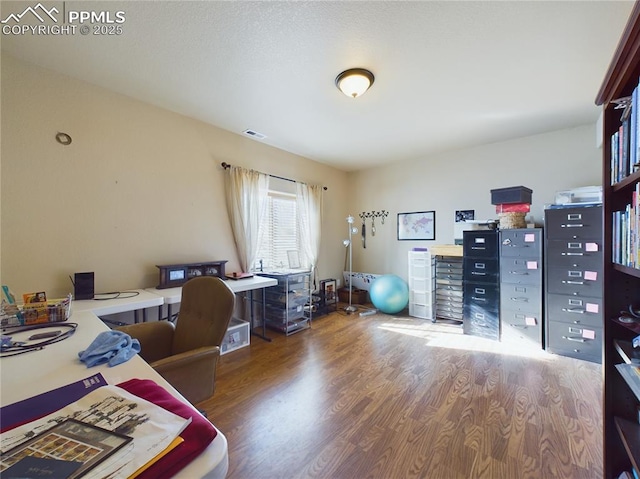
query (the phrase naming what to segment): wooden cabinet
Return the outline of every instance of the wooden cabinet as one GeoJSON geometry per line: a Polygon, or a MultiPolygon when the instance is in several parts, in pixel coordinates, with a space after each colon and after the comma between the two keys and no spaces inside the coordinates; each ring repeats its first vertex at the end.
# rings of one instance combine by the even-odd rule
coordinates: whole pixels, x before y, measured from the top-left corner
{"type": "Polygon", "coordinates": [[[603,240],[602,232],[603,212],[601,204],[585,206],[561,207],[545,210],[545,249],[546,253],[545,276],[546,290],[545,313],[546,349],[552,353],[600,363],[602,359],[603,329],[603,240]]]}
{"type": "Polygon", "coordinates": [[[639,395],[635,394],[616,367],[617,364],[631,362],[635,353],[629,345],[632,339],[640,334],[640,323],[629,319],[624,319],[625,315],[620,313],[631,307],[640,310],[640,268],[614,263],[619,246],[614,240],[619,225],[619,215],[631,205],[640,180],[640,172],[637,168],[622,177],[612,175],[612,143],[615,148],[614,135],[621,128],[623,110],[617,109],[615,100],[632,96],[639,83],[640,73],[640,4],[636,2],[595,103],[604,107],[603,130],[603,188],[604,234],[603,306],[604,310],[604,409],[603,413],[605,478],[617,478],[622,471],[629,471],[633,468],[640,474],[640,427],[638,419],[639,395]]]}

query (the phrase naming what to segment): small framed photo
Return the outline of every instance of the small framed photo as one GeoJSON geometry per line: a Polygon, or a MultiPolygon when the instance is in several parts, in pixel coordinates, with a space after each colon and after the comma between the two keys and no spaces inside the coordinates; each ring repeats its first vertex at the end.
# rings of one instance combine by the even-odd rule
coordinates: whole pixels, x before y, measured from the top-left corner
{"type": "Polygon", "coordinates": [[[299,252],[295,250],[290,250],[288,251],[287,252],[288,260],[288,264],[290,269],[300,269],[301,267],[299,252]]]}
{"type": "Polygon", "coordinates": [[[326,280],[321,280],[320,284],[321,296],[325,304],[332,304],[337,303],[338,299],[337,292],[337,284],[335,279],[324,279],[326,280]]]}
{"type": "Polygon", "coordinates": [[[455,222],[464,222],[470,220],[474,220],[475,212],[475,210],[457,210],[456,213],[455,218],[455,222]]]}
{"type": "Polygon", "coordinates": [[[398,213],[397,218],[397,240],[435,240],[435,211],[423,211],[421,212],[398,213]]]}

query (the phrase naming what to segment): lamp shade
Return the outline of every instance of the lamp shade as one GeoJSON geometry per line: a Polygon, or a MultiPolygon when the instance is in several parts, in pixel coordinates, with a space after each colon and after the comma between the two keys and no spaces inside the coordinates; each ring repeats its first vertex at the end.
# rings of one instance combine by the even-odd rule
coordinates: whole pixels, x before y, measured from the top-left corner
{"type": "Polygon", "coordinates": [[[349,97],[356,98],[366,92],[374,82],[374,75],[368,70],[360,68],[355,68],[344,71],[337,76],[335,82],[339,90],[349,97]]]}

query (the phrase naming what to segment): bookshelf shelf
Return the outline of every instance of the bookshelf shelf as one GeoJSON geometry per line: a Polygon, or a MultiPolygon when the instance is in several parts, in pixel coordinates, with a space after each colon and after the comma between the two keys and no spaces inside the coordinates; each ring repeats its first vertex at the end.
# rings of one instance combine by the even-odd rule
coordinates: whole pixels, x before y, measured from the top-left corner
{"type": "Polygon", "coordinates": [[[620,314],[630,307],[640,309],[640,269],[612,262],[612,258],[621,263],[638,266],[638,245],[635,235],[640,234],[638,226],[640,204],[637,200],[640,182],[640,172],[634,166],[640,159],[640,2],[635,1],[630,16],[595,102],[603,107],[603,132],[604,138],[602,167],[604,235],[604,279],[603,310],[605,319],[603,336],[604,348],[603,370],[604,376],[603,416],[604,475],[606,479],[616,479],[623,471],[640,473],[640,432],[639,415],[640,399],[635,372],[627,367],[638,353],[631,347],[631,340],[640,334],[640,323],[619,321],[620,314]],[[616,109],[616,99],[631,97],[631,109],[623,119],[621,109],[616,109]],[[621,359],[627,364],[620,366],[621,359]]]}
{"type": "Polygon", "coordinates": [[[640,170],[638,170],[613,185],[612,186],[612,193],[618,193],[625,190],[634,188],[636,184],[640,179],[640,170]]]}
{"type": "Polygon", "coordinates": [[[627,275],[635,277],[640,278],[640,269],[626,266],[620,264],[614,263],[613,265],[613,269],[617,271],[621,272],[627,275]]]}
{"type": "Polygon", "coordinates": [[[615,425],[624,447],[631,461],[631,465],[636,471],[640,470],[640,425],[619,417],[614,418],[615,425]]]}

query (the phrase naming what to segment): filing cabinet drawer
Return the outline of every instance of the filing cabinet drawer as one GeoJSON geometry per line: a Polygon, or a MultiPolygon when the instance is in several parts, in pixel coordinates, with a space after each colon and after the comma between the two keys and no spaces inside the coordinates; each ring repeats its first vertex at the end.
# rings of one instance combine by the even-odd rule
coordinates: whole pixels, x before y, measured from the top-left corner
{"type": "Polygon", "coordinates": [[[548,322],[548,350],[554,353],[599,363],[601,362],[602,352],[602,329],[582,326],[575,326],[564,323],[553,321],[548,322]]]}
{"type": "Polygon", "coordinates": [[[465,259],[470,256],[474,257],[491,258],[496,258],[498,255],[498,235],[496,231],[463,231],[463,247],[465,259]]]}
{"type": "Polygon", "coordinates": [[[464,258],[464,277],[466,281],[497,282],[499,272],[497,259],[469,258],[464,258]]]}
{"type": "Polygon", "coordinates": [[[549,240],[547,246],[547,264],[555,266],[570,266],[601,271],[603,266],[603,261],[602,244],[601,240],[584,241],[570,240],[549,240]]]}
{"type": "Polygon", "coordinates": [[[541,262],[535,259],[519,258],[509,258],[501,258],[500,263],[500,276],[501,282],[525,284],[540,284],[542,280],[542,266],[541,262]]]}
{"type": "Polygon", "coordinates": [[[463,330],[464,333],[483,337],[490,339],[498,340],[500,335],[498,311],[487,311],[483,309],[472,306],[469,306],[465,304],[463,330]]]}
{"type": "Polygon", "coordinates": [[[503,282],[500,287],[500,305],[501,309],[519,311],[523,311],[540,314],[542,312],[541,289],[539,285],[504,284],[503,282]]]}
{"type": "Polygon", "coordinates": [[[536,343],[538,347],[542,347],[542,341],[541,337],[542,329],[542,315],[510,310],[501,308],[500,314],[502,342],[514,337],[522,339],[526,339],[536,343]]]}
{"type": "Polygon", "coordinates": [[[602,210],[602,206],[596,206],[592,207],[566,208],[551,209],[545,210],[545,230],[548,239],[559,239],[563,238],[580,239],[601,238],[603,225],[602,210]]]}
{"type": "Polygon", "coordinates": [[[454,281],[462,281],[463,277],[463,273],[462,268],[454,272],[436,272],[436,280],[441,280],[445,284],[449,281],[453,280],[454,281]]]}
{"type": "Polygon", "coordinates": [[[500,233],[500,252],[501,258],[510,257],[537,257],[541,255],[542,247],[542,229],[514,229],[512,230],[502,230],[500,233]]]}
{"type": "Polygon", "coordinates": [[[603,302],[602,298],[581,298],[564,295],[554,294],[548,294],[546,306],[547,314],[547,320],[552,321],[568,323],[575,325],[581,325],[587,327],[601,328],[603,324],[602,304],[603,302]]]}
{"type": "Polygon", "coordinates": [[[496,284],[466,283],[465,282],[463,296],[465,305],[473,305],[493,311],[497,311],[499,307],[499,286],[496,284]]]}
{"type": "Polygon", "coordinates": [[[438,304],[443,304],[460,305],[461,308],[463,302],[462,291],[461,291],[456,295],[450,295],[445,293],[437,292],[436,295],[436,300],[438,304]]]}
{"type": "Polygon", "coordinates": [[[603,275],[595,271],[576,269],[549,268],[547,278],[547,292],[584,297],[598,297],[602,296],[603,285],[602,281],[603,275]]]}

